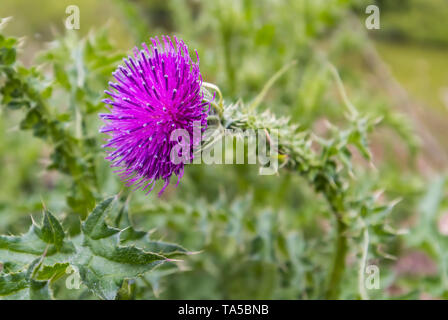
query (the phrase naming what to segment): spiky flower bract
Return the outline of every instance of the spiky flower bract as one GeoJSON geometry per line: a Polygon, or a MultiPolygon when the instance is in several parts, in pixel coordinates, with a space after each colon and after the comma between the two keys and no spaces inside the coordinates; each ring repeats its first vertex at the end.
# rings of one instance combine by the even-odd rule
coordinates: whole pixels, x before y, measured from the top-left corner
{"type": "Polygon", "coordinates": [[[189,55],[188,48],[182,40],[174,37],[174,43],[169,36],[162,36],[162,42],[157,37],[151,40],[152,44],[150,48],[143,42],[141,50],[134,48],[134,56],[124,60],[124,65],[120,65],[113,74],[117,82],[109,82],[110,89],[104,92],[111,97],[102,101],[108,105],[109,113],[100,115],[105,124],[100,131],[110,136],[108,143],[104,145],[108,153],[106,159],[112,162],[112,167],[118,167],[119,176],[128,186],[135,185],[136,189],[141,188],[149,193],[154,187],[156,181],[160,179],[166,181],[159,194],[161,194],[169,184],[171,175],[176,174],[179,181],[183,174],[185,161],[175,164],[170,157],[172,148],[181,141],[181,137],[176,141],[170,141],[171,133],[177,129],[182,129],[189,133],[189,145],[190,151],[187,161],[193,158],[193,151],[201,142],[201,136],[193,135],[193,131],[200,127],[200,132],[204,131],[207,125],[207,117],[211,102],[204,101],[204,95],[201,91],[202,79],[199,67],[199,58],[196,50],[197,62],[193,62],[189,55]]]}

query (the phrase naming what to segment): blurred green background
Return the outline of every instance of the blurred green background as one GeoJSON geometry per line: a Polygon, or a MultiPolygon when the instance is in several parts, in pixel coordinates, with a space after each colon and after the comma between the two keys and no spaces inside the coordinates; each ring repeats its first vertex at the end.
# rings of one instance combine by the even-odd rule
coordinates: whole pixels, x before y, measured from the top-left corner
{"type": "MultiPolygon", "coordinates": [[[[342,109],[333,79],[317,57],[317,52],[326,56],[338,68],[351,101],[363,112],[384,117],[382,124],[371,136],[374,170],[361,160],[357,161],[358,189],[384,189],[387,199],[402,198],[390,218],[393,227],[409,230],[407,234],[391,239],[368,258],[381,269],[381,288],[368,293],[374,298],[448,298],[448,251],[447,210],[445,174],[448,163],[446,129],[448,102],[448,2],[444,0],[285,0],[180,1],[68,0],[53,1],[1,0],[0,17],[13,17],[5,33],[24,38],[19,56],[25,67],[39,62],[44,72],[49,59],[60,62],[61,67],[55,81],[63,83],[64,73],[71,79],[81,38],[90,37],[104,56],[83,57],[96,72],[86,77],[90,92],[76,101],[87,105],[87,135],[98,136],[99,123],[96,113],[104,107],[99,102],[112,68],[103,58],[114,53],[129,53],[134,46],[156,35],[175,34],[199,52],[202,75],[205,81],[218,84],[227,100],[251,100],[277,70],[293,60],[299,62],[273,86],[262,105],[278,114],[291,117],[292,121],[319,134],[325,134],[325,122],[343,123],[342,109]],[[365,8],[370,4],[379,5],[382,29],[369,31],[364,27],[365,8]],[[76,4],[80,9],[80,29],[69,33],[64,29],[65,7],[76,4]],[[41,50],[51,50],[40,56],[41,50]]],[[[297,176],[283,171],[277,176],[259,176],[255,166],[235,165],[231,166],[190,166],[177,189],[170,187],[162,198],[137,192],[132,195],[131,212],[134,223],[142,229],[152,229],[162,239],[176,242],[200,254],[187,257],[180,265],[181,272],[148,276],[138,294],[140,298],[191,299],[322,299],[327,265],[331,257],[333,232],[331,216],[324,202],[297,176]]],[[[67,223],[84,215],[82,211],[67,205],[66,198],[70,188],[70,177],[46,168],[50,161],[51,146],[18,128],[23,117],[21,110],[0,110],[0,231],[4,233],[22,233],[28,228],[30,215],[38,216],[43,202],[67,223]]],[[[123,188],[104,160],[104,153],[100,149],[94,156],[99,191],[103,195],[117,193],[123,188]]],[[[357,298],[356,251],[348,256],[342,298],[357,298]]],[[[51,94],[56,112],[68,110],[71,93],[62,89],[51,94]]],[[[71,291],[66,297],[79,297],[71,291]]]]}

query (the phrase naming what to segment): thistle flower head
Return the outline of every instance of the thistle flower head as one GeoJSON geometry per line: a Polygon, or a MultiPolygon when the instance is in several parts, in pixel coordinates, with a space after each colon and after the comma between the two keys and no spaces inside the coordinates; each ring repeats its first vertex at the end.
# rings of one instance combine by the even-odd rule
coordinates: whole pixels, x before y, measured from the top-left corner
{"type": "MultiPolygon", "coordinates": [[[[191,138],[199,123],[200,132],[205,131],[210,102],[204,100],[204,95],[201,91],[202,77],[199,68],[199,58],[196,51],[197,62],[192,61],[188,52],[188,48],[183,41],[174,37],[174,44],[170,37],[163,36],[161,42],[156,36],[149,49],[144,42],[141,50],[134,48],[134,56],[124,60],[124,65],[120,65],[113,74],[117,82],[109,82],[110,89],[104,92],[111,97],[102,101],[108,105],[110,113],[100,114],[105,124],[100,131],[109,135],[108,143],[104,145],[108,153],[106,159],[112,162],[112,167],[116,167],[120,177],[129,186],[134,185],[137,189],[141,188],[149,193],[154,187],[156,181],[160,179],[166,181],[159,195],[165,190],[174,172],[178,177],[178,183],[183,174],[185,161],[175,164],[170,157],[173,147],[181,141],[181,137],[176,141],[171,141],[171,133],[177,129],[184,129],[191,138]]],[[[188,139],[190,151],[188,160],[192,159],[193,149],[199,145],[201,137],[188,139]]]]}

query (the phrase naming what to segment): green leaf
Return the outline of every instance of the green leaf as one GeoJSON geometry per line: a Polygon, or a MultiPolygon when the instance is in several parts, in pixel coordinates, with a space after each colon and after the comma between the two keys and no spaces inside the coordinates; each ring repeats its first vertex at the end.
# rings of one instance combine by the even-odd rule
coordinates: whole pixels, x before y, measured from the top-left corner
{"type": "Polygon", "coordinates": [[[58,279],[65,274],[66,274],[67,267],[69,266],[69,263],[56,263],[52,265],[43,265],[41,270],[38,271],[36,275],[36,279],[39,280],[49,280],[54,281],[58,279]]]}
{"type": "Polygon", "coordinates": [[[21,129],[24,130],[33,128],[34,126],[40,123],[41,119],[41,115],[37,109],[35,108],[31,108],[27,113],[24,119],[21,121],[20,126],[21,129]]]}
{"type": "MultiPolygon", "coordinates": [[[[70,265],[76,267],[84,284],[97,296],[104,299],[114,299],[122,286],[124,280],[138,277],[169,260],[164,255],[187,254],[186,250],[180,246],[160,241],[149,240],[149,233],[134,230],[131,226],[124,229],[110,227],[105,221],[106,213],[115,197],[111,197],[98,204],[81,226],[81,234],[69,241],[65,238],[65,234],[60,223],[49,211],[45,210],[41,226],[33,223],[28,232],[21,236],[0,236],[0,262],[9,273],[1,274],[0,285],[0,295],[13,299],[51,299],[49,284],[62,277],[70,265]]],[[[128,224],[127,206],[123,217],[122,224],[128,224]]]]}
{"type": "Polygon", "coordinates": [[[42,230],[42,238],[45,242],[54,244],[55,247],[58,251],[62,247],[65,234],[61,226],[56,218],[47,210],[45,210],[42,230]]]}
{"type": "Polygon", "coordinates": [[[92,213],[82,225],[83,237],[82,245],[77,250],[77,255],[73,258],[72,262],[79,272],[82,280],[87,287],[98,296],[104,299],[115,299],[118,291],[121,287],[124,280],[137,277],[165,262],[167,259],[160,255],[145,251],[134,246],[120,246],[120,240],[119,229],[112,228],[107,225],[104,220],[106,211],[114,198],[109,198],[99,204],[92,213]]]}
{"type": "Polygon", "coordinates": [[[29,264],[38,257],[45,255],[45,265],[51,265],[58,262],[67,262],[70,256],[75,252],[75,248],[71,242],[67,240],[64,241],[64,234],[62,228],[57,220],[49,212],[45,212],[43,220],[43,227],[41,228],[33,223],[28,232],[21,236],[6,236],[0,235],[0,263],[8,265],[9,269],[16,271],[22,270],[24,266],[29,264]]]}
{"type": "Polygon", "coordinates": [[[83,224],[82,229],[84,234],[88,236],[92,239],[99,239],[108,237],[119,232],[121,230],[107,226],[104,220],[105,213],[108,208],[115,197],[110,197],[99,204],[88,217],[86,221],[83,224]]]}
{"type": "Polygon", "coordinates": [[[9,48],[4,47],[0,48],[0,64],[6,65],[10,65],[14,63],[16,58],[16,49],[14,48],[9,48]]]}
{"type": "Polygon", "coordinates": [[[28,282],[25,271],[21,271],[23,272],[0,275],[0,296],[5,296],[14,294],[28,287],[28,282]]]}
{"type": "Polygon", "coordinates": [[[49,285],[49,281],[40,281],[33,279],[34,274],[36,273],[41,266],[42,260],[38,258],[33,261],[29,267],[28,270],[10,274],[0,275],[0,297],[9,300],[50,300],[52,299],[52,294],[49,285]]]}
{"type": "Polygon", "coordinates": [[[53,300],[52,295],[49,286],[49,281],[39,281],[31,279],[30,281],[29,292],[29,298],[32,300],[53,300]]]}
{"type": "Polygon", "coordinates": [[[131,219],[129,217],[128,206],[126,202],[121,209],[116,219],[115,218],[115,223],[121,227],[125,227],[120,233],[120,243],[123,244],[135,245],[147,251],[156,253],[162,255],[166,257],[171,257],[179,255],[185,255],[189,253],[189,251],[180,245],[161,241],[154,240],[150,239],[150,233],[142,231],[136,230],[132,225],[131,219]]]}
{"type": "Polygon", "coordinates": [[[120,240],[122,244],[132,244],[138,246],[147,251],[156,253],[162,255],[166,257],[171,257],[181,255],[185,255],[189,254],[189,251],[183,247],[177,244],[170,243],[162,241],[152,240],[148,237],[150,237],[149,233],[144,233],[143,236],[141,231],[136,231],[131,227],[123,230],[120,236],[120,240]],[[135,237],[136,234],[139,237],[135,237]]]}

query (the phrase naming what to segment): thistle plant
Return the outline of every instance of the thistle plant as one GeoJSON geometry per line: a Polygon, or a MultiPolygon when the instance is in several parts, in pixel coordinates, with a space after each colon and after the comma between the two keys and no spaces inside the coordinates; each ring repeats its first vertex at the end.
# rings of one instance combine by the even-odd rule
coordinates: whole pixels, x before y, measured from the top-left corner
{"type": "Polygon", "coordinates": [[[364,272],[369,246],[379,244],[369,241],[369,229],[374,228],[374,233],[394,235],[398,233],[386,223],[385,219],[397,202],[393,201],[388,204],[378,203],[378,196],[374,194],[355,195],[353,190],[354,174],[352,166],[352,151],[349,146],[354,146],[366,160],[371,161],[371,155],[368,145],[368,133],[382,120],[361,115],[349,100],[337,71],[330,63],[326,62],[333,76],[341,97],[349,125],[347,129],[340,129],[333,125],[327,124],[333,136],[327,140],[308,131],[300,130],[299,126],[291,123],[288,118],[277,118],[268,109],[261,112],[258,109],[265,95],[274,82],[295,63],[293,62],[280,70],[266,85],[260,94],[249,104],[239,101],[234,104],[226,104],[217,86],[209,83],[204,83],[204,89],[207,93],[206,97],[212,97],[209,89],[218,91],[219,101],[212,102],[218,122],[218,127],[241,130],[264,130],[269,141],[271,134],[277,134],[279,167],[301,175],[312,188],[326,199],[328,206],[334,217],[334,226],[336,230],[334,242],[334,259],[328,275],[325,297],[329,299],[338,299],[340,292],[340,284],[344,273],[346,256],[349,250],[349,238],[361,238],[362,244],[358,249],[360,253],[359,291],[360,297],[364,299],[368,298],[364,285],[364,272]],[[315,145],[319,146],[316,151],[315,145]]]}
{"type": "MultiPolygon", "coordinates": [[[[149,194],[159,179],[164,183],[160,192],[164,192],[174,174],[180,179],[189,166],[183,163],[171,164],[170,154],[175,142],[169,140],[174,129],[184,129],[193,136],[194,122],[200,122],[200,132],[210,127],[218,131],[225,129],[250,130],[263,130],[268,140],[276,136],[280,175],[287,172],[303,176],[303,181],[324,198],[333,217],[334,240],[334,257],[329,268],[324,297],[332,299],[340,298],[340,287],[346,268],[345,261],[349,251],[355,252],[359,259],[359,298],[369,298],[363,286],[364,269],[371,249],[380,244],[386,235],[397,234],[384,222],[395,203],[382,204],[375,193],[369,190],[363,193],[357,191],[352,158],[352,145],[370,162],[371,156],[368,146],[368,133],[380,120],[363,115],[350,103],[336,69],[326,61],[342,99],[346,120],[343,128],[328,123],[330,137],[320,137],[285,118],[278,118],[268,109],[262,110],[264,98],[271,86],[296,63],[289,64],[271,78],[258,96],[248,103],[239,100],[234,103],[225,101],[217,85],[202,81],[198,63],[192,61],[188,48],[182,40],[165,37],[152,39],[152,46],[134,50],[134,56],[124,60],[124,66],[119,66],[114,73],[115,81],[106,92],[108,98],[79,94],[92,91],[76,87],[80,81],[79,73],[67,80],[58,63],[53,62],[59,88],[65,88],[72,103],[75,129],[74,134],[65,123],[62,116],[52,109],[52,92],[43,85],[45,76],[34,68],[28,69],[16,62],[16,39],[0,36],[0,89],[2,104],[10,108],[22,108],[26,113],[21,129],[32,129],[34,134],[51,144],[53,153],[51,169],[56,169],[70,178],[74,194],[67,198],[68,215],[81,215],[83,222],[72,230],[66,230],[44,204],[42,223],[33,222],[28,232],[21,236],[0,236],[0,296],[7,298],[54,298],[52,288],[58,280],[63,278],[68,267],[74,268],[87,292],[104,299],[121,298],[123,289],[132,281],[141,280],[140,286],[149,287],[145,275],[156,273],[155,268],[174,264],[171,257],[192,253],[181,246],[152,238],[150,233],[136,229],[130,221],[128,210],[130,199],[127,188],[113,197],[104,197],[105,192],[96,180],[99,175],[94,155],[103,156],[104,151],[100,147],[100,135],[87,132],[87,114],[97,118],[97,111],[107,103],[110,113],[100,113],[105,125],[99,130],[110,136],[106,144],[107,157],[127,185],[149,194]]],[[[109,54],[104,56],[91,49],[87,41],[83,57],[89,60],[83,65],[95,79],[102,79],[118,65],[117,57],[109,54]],[[94,68],[106,56],[112,62],[100,71],[94,68]]],[[[193,139],[188,142],[188,149],[193,150],[207,142],[193,139]]],[[[55,59],[58,48],[52,48],[43,57],[55,59]]],[[[112,49],[106,41],[100,48],[112,49]]],[[[152,202],[151,194],[145,201],[152,202]]],[[[186,211],[187,203],[180,206],[186,211]]],[[[161,204],[156,210],[163,211],[161,204]]],[[[170,207],[166,214],[175,210],[170,207]]]]}
{"type": "MultiPolygon", "coordinates": [[[[48,169],[56,169],[72,178],[74,196],[69,196],[67,200],[68,206],[72,208],[71,214],[81,216],[84,220],[80,226],[75,223],[74,231],[64,229],[60,221],[43,204],[43,215],[41,224],[33,220],[31,226],[25,234],[18,236],[0,236],[0,297],[7,299],[54,299],[53,291],[54,283],[67,275],[69,270],[76,270],[74,276],[78,277],[83,286],[96,297],[104,299],[114,299],[120,297],[121,288],[128,280],[137,278],[161,265],[173,265],[169,257],[188,254],[188,251],[179,245],[151,239],[149,233],[134,229],[128,217],[127,202],[120,197],[109,197],[105,199],[97,195],[96,169],[92,152],[95,147],[95,140],[86,134],[78,136],[71,131],[52,110],[50,104],[52,87],[45,87],[44,76],[35,68],[27,69],[16,61],[18,40],[12,37],[7,38],[0,34],[0,84],[1,104],[11,109],[23,108],[26,114],[20,126],[22,130],[32,129],[35,136],[51,143],[54,147],[52,158],[53,162],[48,169]],[[118,217],[113,225],[107,223],[107,214],[118,217]],[[68,233],[77,232],[73,237],[68,233]]],[[[99,49],[94,56],[88,54],[92,43],[83,43],[76,46],[85,49],[86,56],[91,60],[75,63],[96,66],[98,60],[105,59],[99,49]]],[[[51,56],[56,72],[60,71],[57,59],[52,55],[68,48],[63,46],[49,49],[44,55],[43,60],[51,56]]],[[[85,126],[86,118],[79,118],[80,100],[74,111],[75,123],[79,123],[82,131],[85,126]]],[[[70,80],[58,72],[57,80],[64,89],[66,84],[70,88],[70,80]]],[[[97,96],[85,98],[82,103],[93,108],[97,96]]],[[[105,38],[97,37],[95,43],[104,45],[105,38]]],[[[75,73],[74,82],[79,83],[79,74],[75,73]]],[[[100,79],[100,73],[90,70],[91,74],[96,73],[96,77],[100,79]]],[[[78,92],[68,92],[78,98],[78,92]]],[[[115,61],[115,57],[108,54],[108,58],[115,61]]],[[[68,42],[67,46],[76,45],[68,42]]],[[[67,280],[65,286],[69,287],[67,280]]]]}

